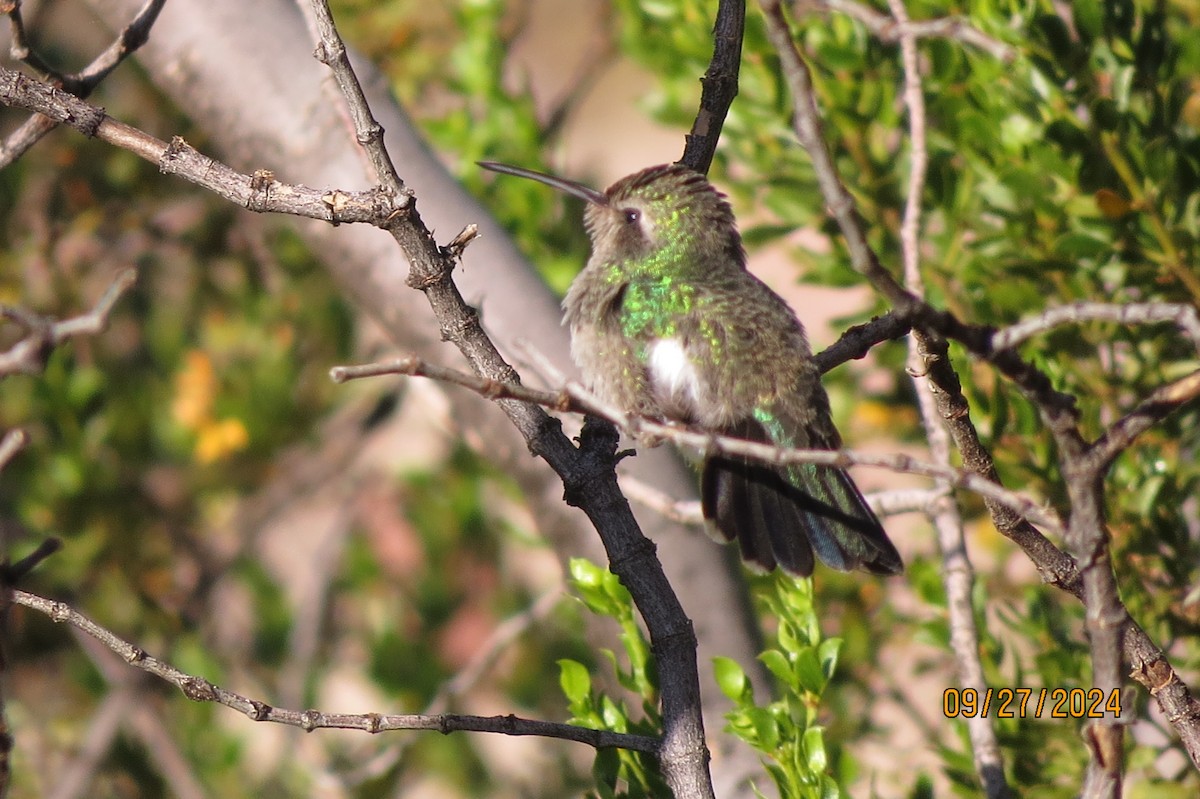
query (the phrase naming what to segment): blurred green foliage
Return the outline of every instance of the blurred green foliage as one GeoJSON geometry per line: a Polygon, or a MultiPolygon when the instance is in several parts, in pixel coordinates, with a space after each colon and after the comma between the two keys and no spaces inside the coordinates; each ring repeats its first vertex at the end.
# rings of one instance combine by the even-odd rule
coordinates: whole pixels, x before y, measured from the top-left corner
{"type": "MultiPolygon", "coordinates": [[[[288,227],[248,218],[127,155],[61,130],[0,175],[0,300],[60,318],[90,307],[119,269],[134,264],[142,276],[102,335],[76,340],[53,354],[42,376],[6,378],[0,388],[0,421],[28,429],[34,441],[0,479],[0,512],[17,558],[34,538],[57,533],[68,545],[35,573],[37,591],[65,600],[149,650],[213,681],[269,697],[284,681],[298,609],[280,581],[244,543],[219,557],[240,502],[277,478],[281,456],[317,440],[319,427],[350,394],[327,383],[328,366],[354,357],[355,315],[288,227]],[[208,620],[238,611],[249,616],[246,636],[224,641],[208,620]]],[[[921,257],[930,300],[977,324],[1005,325],[1049,306],[1080,300],[1200,302],[1200,83],[1200,10],[1188,2],[908,2],[914,20],[957,14],[1015,52],[1012,64],[946,37],[921,40],[929,152],[921,257]]],[[[713,663],[710,676],[737,704],[729,725],[764,754],[765,774],[787,795],[834,796],[884,780],[854,755],[864,741],[890,745],[900,762],[934,750],[937,756],[905,771],[907,795],[980,795],[963,721],[938,718],[937,698],[913,692],[909,680],[954,685],[939,562],[913,555],[902,585],[819,571],[815,583],[752,579],[767,631],[763,662],[778,680],[779,695],[752,689],[732,660],[713,663]],[[922,721],[922,739],[895,742],[883,705],[922,721]],[[905,672],[888,660],[915,641],[905,672]]],[[[532,599],[497,566],[500,537],[514,533],[485,498],[514,488],[475,456],[457,447],[444,459],[397,477],[384,493],[424,555],[405,572],[383,561],[368,529],[350,536],[335,572],[327,640],[313,656],[319,665],[352,661],[381,705],[421,710],[461,665],[447,642],[455,625],[522,614],[532,599]]],[[[385,69],[434,145],[496,212],[556,288],[563,290],[587,254],[578,204],[536,184],[482,176],[473,161],[486,157],[540,169],[562,135],[509,62],[529,8],[520,1],[468,0],[443,4],[341,0],[333,5],[347,37],[385,69]]],[[[1107,511],[1123,600],[1185,675],[1200,668],[1200,602],[1193,591],[1200,559],[1200,411],[1190,407],[1155,427],[1113,465],[1107,511]]],[[[790,99],[752,3],[739,94],[727,121],[713,176],[734,200],[750,250],[781,245],[795,256],[798,279],[822,285],[859,285],[790,127],[790,99]],[[798,227],[825,237],[826,249],[801,249],[791,235],[798,227]]],[[[909,163],[899,50],[845,15],[812,13],[795,21],[795,37],[812,64],[831,150],[885,264],[895,266],[909,163]]],[[[654,666],[620,585],[606,571],[576,563],[572,583],[588,612],[616,619],[623,652],[590,653],[579,638],[577,610],[563,609],[515,647],[497,687],[531,714],[650,733],[658,722],[654,666]],[[599,685],[609,667],[626,698],[599,685]]],[[[1087,687],[1090,677],[1079,605],[1032,581],[1020,555],[990,527],[976,498],[963,496],[979,578],[976,603],[988,682],[999,687],[1087,687]]],[[[1174,329],[1093,324],[1055,329],[1021,348],[1063,390],[1078,394],[1087,435],[1095,435],[1155,387],[1196,367],[1174,329]]],[[[110,682],[67,634],[43,619],[13,611],[11,636],[24,700],[8,706],[17,735],[14,791],[43,794],[27,743],[36,732],[48,751],[73,751],[110,682]],[[35,688],[50,667],[67,677],[35,688]]],[[[682,133],[690,124],[710,53],[711,1],[612,0],[605,21],[620,53],[647,68],[644,110],[682,133]]],[[[432,773],[462,796],[496,792],[486,754],[470,736],[415,736],[389,761],[390,742],[335,739],[327,765],[357,797],[391,796],[432,773]]],[[[1064,502],[1054,449],[1033,408],[992,371],[954,352],[975,420],[1006,484],[1064,502]]],[[[250,764],[254,741],[227,711],[149,692],[213,793],[310,796],[312,779],[277,758],[266,772],[250,764]]],[[[1076,795],[1085,759],[1077,722],[1010,718],[997,721],[1009,778],[1020,792],[1050,797],[1076,795]]],[[[865,393],[854,370],[835,369],[826,382],[848,441],[883,435],[920,442],[901,344],[881,344],[870,357],[888,379],[865,393]]],[[[1194,796],[1200,783],[1139,688],[1128,765],[1130,795],[1194,796]]],[[[204,144],[203,135],[156,98],[129,66],[101,94],[112,114],[204,144]]],[[[149,752],[124,736],[103,767],[95,795],[168,795],[149,752]]],[[[588,786],[600,796],[661,794],[654,766],[628,753],[602,752],[588,786]]],[[[543,795],[584,790],[575,765],[564,762],[543,795]]],[[[307,677],[296,701],[318,702],[320,684],[307,677]]],[[[885,309],[878,303],[845,324],[885,309]]]]}

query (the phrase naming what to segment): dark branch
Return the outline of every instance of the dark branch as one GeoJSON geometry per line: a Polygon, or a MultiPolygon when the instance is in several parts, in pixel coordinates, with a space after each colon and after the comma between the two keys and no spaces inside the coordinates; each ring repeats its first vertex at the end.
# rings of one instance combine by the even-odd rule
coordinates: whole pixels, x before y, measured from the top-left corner
{"type": "Polygon", "coordinates": [[[728,111],[737,94],[745,20],[745,0],[720,0],[714,27],[714,51],[709,67],[701,79],[702,89],[699,110],[690,132],[686,137],[685,150],[679,162],[701,173],[708,173],[728,111]]]}
{"type": "Polygon", "coordinates": [[[876,345],[884,341],[897,339],[911,331],[911,324],[894,313],[889,313],[868,322],[854,326],[845,331],[835,343],[821,352],[814,355],[813,359],[821,373],[825,373],[845,362],[862,358],[876,345]]]}

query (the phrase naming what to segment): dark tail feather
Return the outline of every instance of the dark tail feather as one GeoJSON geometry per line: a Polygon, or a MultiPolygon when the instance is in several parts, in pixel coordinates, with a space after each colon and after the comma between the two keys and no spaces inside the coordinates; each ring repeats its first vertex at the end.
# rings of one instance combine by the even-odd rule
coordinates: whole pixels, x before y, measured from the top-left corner
{"type": "MultiPolygon", "coordinates": [[[[702,505],[705,518],[714,523],[717,533],[727,541],[738,540],[744,560],[768,571],[778,565],[791,574],[808,577],[813,570],[813,551],[826,565],[844,572],[859,569],[884,576],[902,572],[901,558],[848,474],[834,467],[808,464],[789,467],[772,467],[732,457],[718,456],[706,461],[702,481],[702,505]]],[[[739,429],[732,434],[764,441],[761,429],[739,429]]]]}
{"type": "Polygon", "coordinates": [[[715,524],[715,531],[727,542],[738,540],[743,560],[766,571],[770,571],[778,564],[787,572],[805,577],[812,573],[814,561],[812,548],[804,531],[804,522],[799,508],[787,498],[787,485],[775,471],[739,460],[723,458],[711,458],[705,464],[702,481],[702,504],[704,517],[715,524]]]}

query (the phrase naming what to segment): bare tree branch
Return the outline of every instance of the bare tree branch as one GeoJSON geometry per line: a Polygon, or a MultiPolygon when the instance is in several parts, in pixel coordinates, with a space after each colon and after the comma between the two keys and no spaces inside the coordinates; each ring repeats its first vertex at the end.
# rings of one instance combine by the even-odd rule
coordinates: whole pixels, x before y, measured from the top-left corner
{"type": "Polygon", "coordinates": [[[219,687],[201,677],[188,674],[157,658],[79,613],[66,604],[22,591],[12,591],[13,602],[45,614],[56,622],[69,624],[99,641],[133,666],[179,687],[187,698],[200,702],[214,702],[242,712],[253,720],[278,723],[310,731],[321,728],[353,729],[373,733],[397,730],[431,730],[446,733],[461,731],[489,732],[520,736],[531,735],[574,741],[598,748],[617,747],[651,753],[658,752],[659,740],[655,738],[588,729],[564,724],[519,718],[515,716],[486,717],[449,714],[426,714],[330,713],[311,709],[300,711],[273,707],[268,704],[219,687]]]}
{"type": "MultiPolygon", "coordinates": [[[[634,478],[622,474],[621,481],[622,489],[629,499],[652,509],[678,522],[700,527],[705,523],[700,502],[695,500],[679,501],[634,478]]],[[[898,489],[866,493],[864,497],[872,511],[880,517],[916,512],[928,515],[936,501],[947,492],[939,489],[898,489]]]]}
{"type": "Polygon", "coordinates": [[[954,16],[930,20],[915,21],[890,17],[853,0],[821,0],[820,4],[829,10],[842,13],[861,22],[882,41],[889,42],[900,41],[904,38],[945,38],[955,40],[983,51],[1000,61],[1007,63],[1014,61],[1019,53],[1012,46],[988,36],[961,17],[954,16]]]}
{"type": "Polygon", "coordinates": [[[746,12],[745,0],[720,0],[714,26],[714,51],[709,67],[701,79],[702,89],[698,113],[686,138],[685,150],[679,162],[701,173],[708,173],[729,108],[737,95],[746,12]]]}
{"type": "Polygon", "coordinates": [[[1082,302],[1053,308],[995,333],[990,344],[996,351],[1015,347],[1033,337],[1061,325],[1097,320],[1114,322],[1124,325],[1150,324],[1172,322],[1190,339],[1200,355],[1200,314],[1193,305],[1153,302],[1147,303],[1113,304],[1089,302],[1082,302]]]}
{"type": "MultiPolygon", "coordinates": [[[[15,373],[36,374],[41,372],[50,353],[65,340],[74,336],[95,334],[104,330],[113,307],[120,297],[132,286],[136,279],[136,270],[128,269],[119,274],[91,311],[74,318],[58,321],[38,316],[22,309],[11,306],[0,306],[0,315],[23,327],[26,332],[26,336],[0,355],[0,377],[15,373]]],[[[0,459],[0,468],[4,461],[0,459]]]]}
{"type": "Polygon", "coordinates": [[[361,192],[333,189],[321,190],[278,182],[270,170],[260,170],[251,175],[239,173],[222,163],[201,154],[178,136],[168,143],[109,117],[102,110],[46,84],[32,80],[17,72],[0,67],[0,104],[32,110],[72,127],[89,137],[95,137],[129,151],[158,166],[162,172],[179,176],[251,211],[262,213],[281,213],[321,220],[335,224],[361,222],[382,226],[393,216],[404,212],[412,200],[406,189],[390,192],[378,188],[361,192]]]}
{"type": "MultiPolygon", "coordinates": [[[[120,32],[112,44],[79,73],[64,75],[55,73],[40,59],[41,69],[26,59],[21,59],[43,72],[50,73],[53,82],[81,99],[87,97],[114,69],[148,40],[149,32],[166,0],[148,0],[132,21],[120,32]]],[[[59,124],[43,115],[34,115],[10,134],[0,145],[0,169],[15,161],[59,124]]],[[[12,47],[15,58],[19,42],[24,46],[23,24],[20,17],[20,3],[10,0],[9,18],[12,31],[12,47]]]]}
{"type": "Polygon", "coordinates": [[[911,322],[894,313],[889,313],[862,324],[853,326],[845,331],[836,342],[821,352],[814,355],[814,361],[820,371],[824,373],[845,362],[862,358],[876,345],[884,341],[896,339],[907,334],[911,329],[911,322]]]}
{"type": "MultiPolygon", "coordinates": [[[[1065,527],[1054,511],[1021,494],[1010,491],[969,471],[918,460],[906,455],[877,455],[848,450],[818,450],[782,448],[756,442],[691,430],[674,424],[665,424],[643,417],[631,416],[604,402],[578,384],[568,382],[564,389],[554,392],[535,390],[513,383],[504,383],[437,366],[411,356],[401,359],[356,367],[335,367],[331,372],[335,380],[395,373],[427,377],[453,383],[500,402],[515,399],[539,404],[553,409],[587,413],[609,421],[634,438],[643,438],[655,443],[668,440],[684,448],[698,450],[709,456],[718,454],[735,455],[774,465],[816,463],[846,468],[854,465],[869,466],[945,480],[949,486],[969,490],[1007,506],[1053,531],[1064,532],[1065,527]]],[[[539,366],[552,375],[555,371],[553,365],[543,360],[539,366]]],[[[526,352],[533,360],[537,353],[526,352]]]]}

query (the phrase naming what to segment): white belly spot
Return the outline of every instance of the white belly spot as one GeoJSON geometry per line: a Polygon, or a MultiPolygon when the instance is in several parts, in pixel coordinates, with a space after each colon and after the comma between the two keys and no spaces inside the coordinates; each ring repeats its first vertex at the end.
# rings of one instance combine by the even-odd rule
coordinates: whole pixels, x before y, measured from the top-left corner
{"type": "Polygon", "coordinates": [[[685,418],[695,414],[701,393],[698,374],[681,341],[677,339],[658,339],[650,345],[647,360],[647,371],[652,391],[655,397],[669,415],[685,418]]]}

